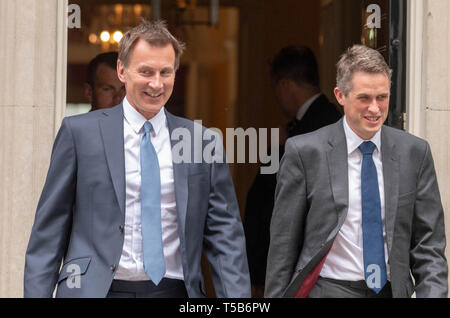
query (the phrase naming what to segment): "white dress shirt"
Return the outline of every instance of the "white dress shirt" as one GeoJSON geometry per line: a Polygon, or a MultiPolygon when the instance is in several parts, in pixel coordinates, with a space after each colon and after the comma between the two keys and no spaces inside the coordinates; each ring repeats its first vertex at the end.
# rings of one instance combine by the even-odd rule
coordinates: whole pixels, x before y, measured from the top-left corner
{"type": "Polygon", "coordinates": [[[307,100],[298,110],[296,117],[297,120],[301,120],[312,104],[321,94],[322,93],[318,93],[307,100]]]}
{"type": "MultiPolygon", "coordinates": [[[[320,276],[333,279],[353,281],[364,280],[363,240],[362,227],[361,186],[361,169],[363,156],[358,148],[365,140],[361,139],[349,126],[344,115],[344,129],[347,143],[348,163],[348,183],[349,187],[348,191],[349,195],[347,217],[342,227],[338,233],[333,245],[325,261],[321,271],[320,276]]],[[[388,254],[386,241],[385,212],[385,203],[384,182],[382,166],[381,147],[381,135],[379,130],[371,140],[376,146],[373,155],[373,160],[376,167],[378,180],[381,205],[381,211],[387,275],[390,280],[390,271],[388,263],[388,254]]]]}
{"type": "MultiPolygon", "coordinates": [[[[143,127],[146,119],[130,105],[126,97],[123,102],[124,116],[124,140],[126,187],[126,198],[124,240],[123,249],[118,267],[114,279],[136,281],[149,279],[144,270],[143,263],[143,257],[141,223],[141,188],[140,145],[144,132],[143,127]]],[[[164,277],[184,280],[181,258],[174,187],[174,181],[170,137],[164,107],[156,116],[149,120],[153,127],[151,134],[151,141],[157,153],[160,168],[161,184],[161,214],[163,247],[166,270],[164,277]]]]}

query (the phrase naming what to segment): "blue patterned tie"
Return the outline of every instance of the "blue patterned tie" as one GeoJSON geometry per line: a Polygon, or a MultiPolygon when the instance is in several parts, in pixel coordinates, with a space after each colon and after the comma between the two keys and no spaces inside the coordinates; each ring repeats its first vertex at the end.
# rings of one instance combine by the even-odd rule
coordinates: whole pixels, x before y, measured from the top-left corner
{"type": "Polygon", "coordinates": [[[151,142],[151,136],[150,132],[152,128],[151,123],[147,121],[144,125],[144,135],[141,142],[140,152],[141,174],[141,218],[142,226],[144,266],[145,271],[154,284],[158,285],[164,275],[166,270],[163,250],[161,220],[161,192],[160,171],[157,154],[151,142]]]}
{"type": "Polygon", "coordinates": [[[372,155],[376,145],[369,141],[361,144],[359,148],[363,156],[361,175],[362,222],[363,238],[363,250],[364,264],[365,280],[368,286],[378,294],[386,283],[387,279],[384,247],[383,230],[381,216],[381,207],[378,183],[377,172],[372,155]]]}

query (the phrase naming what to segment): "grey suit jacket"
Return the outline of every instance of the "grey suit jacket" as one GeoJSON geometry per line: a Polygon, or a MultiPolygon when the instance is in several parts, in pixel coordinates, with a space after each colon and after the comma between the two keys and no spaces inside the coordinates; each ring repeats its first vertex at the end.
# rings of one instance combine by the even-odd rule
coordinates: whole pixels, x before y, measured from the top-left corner
{"type": "MultiPolygon", "coordinates": [[[[123,229],[125,218],[125,172],[123,118],[123,106],[119,105],[113,108],[72,117],[65,118],[55,141],[46,182],[38,205],[26,255],[24,282],[24,297],[50,297],[58,284],[56,297],[106,297],[121,255],[124,240],[123,229]],[[74,277],[69,275],[77,274],[77,268],[80,276],[74,277]]],[[[185,284],[189,297],[204,297],[205,293],[201,265],[202,250],[210,262],[213,281],[217,297],[250,297],[250,285],[244,235],[234,188],[227,163],[202,163],[173,163],[177,217],[185,284]]],[[[176,128],[185,128],[193,135],[195,123],[166,113],[170,133],[176,128]]],[[[203,151],[208,143],[204,141],[199,150],[192,142],[191,156],[193,161],[196,152],[203,151]]],[[[222,149],[221,141],[217,138],[213,141],[221,144],[218,149],[222,149]]],[[[198,125],[196,129],[204,132],[205,128],[198,125]]]]}
{"type": "MultiPolygon", "coordinates": [[[[271,225],[271,239],[268,260],[265,295],[269,297],[293,297],[307,276],[327,253],[346,218],[348,205],[348,181],[347,148],[342,119],[335,124],[330,125],[310,134],[294,137],[288,140],[277,178],[276,200],[271,225]]],[[[385,193],[385,221],[392,290],[394,297],[410,297],[415,290],[417,297],[447,297],[448,279],[448,268],[444,252],[446,243],[443,211],[432,156],[427,142],[401,131],[383,125],[381,132],[381,147],[385,193]]]]}

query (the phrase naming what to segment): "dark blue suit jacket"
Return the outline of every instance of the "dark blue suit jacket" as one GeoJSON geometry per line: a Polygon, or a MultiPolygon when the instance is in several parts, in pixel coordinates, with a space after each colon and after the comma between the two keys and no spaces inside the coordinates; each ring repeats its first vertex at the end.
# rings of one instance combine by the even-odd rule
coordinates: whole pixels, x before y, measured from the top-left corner
{"type": "MultiPolygon", "coordinates": [[[[57,284],[57,297],[106,297],[119,262],[124,242],[123,229],[125,221],[125,169],[123,123],[123,104],[116,107],[64,119],[54,145],[46,182],[39,202],[26,256],[24,283],[24,297],[51,297],[57,284]],[[66,282],[75,267],[79,269],[79,287],[66,282]]],[[[218,297],[250,297],[250,285],[244,235],[234,188],[227,163],[202,163],[173,163],[178,228],[185,284],[189,297],[205,297],[205,292],[201,266],[202,250],[210,262],[215,291],[218,297]]],[[[170,133],[177,128],[185,128],[193,137],[194,128],[205,133],[205,129],[194,122],[166,113],[170,133]]],[[[223,153],[221,140],[217,137],[211,141],[202,141],[202,147],[191,147],[192,162],[197,152],[207,149],[220,149],[223,153]],[[212,148],[210,142],[218,143],[212,148]]],[[[172,148],[178,141],[172,140],[172,148]]]]}

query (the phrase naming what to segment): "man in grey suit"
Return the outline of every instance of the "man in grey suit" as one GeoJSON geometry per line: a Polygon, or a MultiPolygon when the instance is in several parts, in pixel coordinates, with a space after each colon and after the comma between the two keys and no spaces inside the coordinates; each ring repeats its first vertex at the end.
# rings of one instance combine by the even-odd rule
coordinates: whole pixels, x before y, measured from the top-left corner
{"type": "Polygon", "coordinates": [[[431,151],[427,142],[404,132],[383,125],[388,113],[391,71],[378,51],[356,44],[342,56],[337,66],[337,86],[335,96],[344,109],[345,117],[336,123],[309,134],[291,138],[287,141],[278,176],[275,204],[271,225],[271,237],[267,269],[265,297],[410,297],[415,290],[417,297],[447,297],[448,279],[448,267],[444,252],[446,243],[443,211],[431,151]]]}
{"type": "Polygon", "coordinates": [[[119,78],[126,86],[126,97],[119,106],[64,119],[54,145],[48,175],[39,203],[26,255],[24,293],[25,297],[51,297],[57,284],[56,297],[206,297],[201,267],[202,250],[210,262],[215,292],[218,297],[250,297],[250,286],[244,235],[236,198],[228,166],[224,160],[198,160],[198,155],[202,158],[224,156],[220,139],[201,126],[188,120],[171,115],[163,108],[172,93],[176,73],[184,46],[170,34],[164,22],[144,22],[126,33],[121,41],[117,69],[119,78]],[[197,131],[213,137],[199,144],[186,142],[182,155],[172,151],[181,141],[172,137],[193,135],[197,131]]]}

